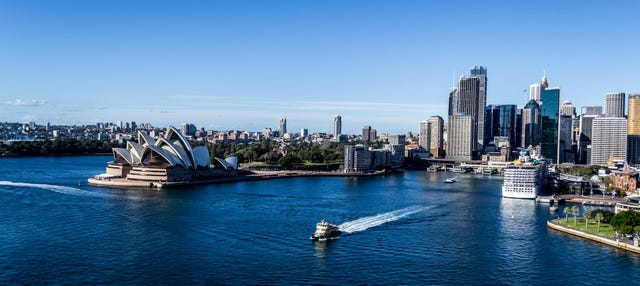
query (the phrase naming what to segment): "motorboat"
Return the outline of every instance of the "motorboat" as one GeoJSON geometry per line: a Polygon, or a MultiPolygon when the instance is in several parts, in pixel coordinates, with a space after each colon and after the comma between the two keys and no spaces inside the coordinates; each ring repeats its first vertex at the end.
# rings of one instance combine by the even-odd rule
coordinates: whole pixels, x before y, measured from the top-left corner
{"type": "Polygon", "coordinates": [[[450,177],[452,178],[448,178],[444,180],[444,183],[455,183],[457,181],[455,177],[450,177]]]}

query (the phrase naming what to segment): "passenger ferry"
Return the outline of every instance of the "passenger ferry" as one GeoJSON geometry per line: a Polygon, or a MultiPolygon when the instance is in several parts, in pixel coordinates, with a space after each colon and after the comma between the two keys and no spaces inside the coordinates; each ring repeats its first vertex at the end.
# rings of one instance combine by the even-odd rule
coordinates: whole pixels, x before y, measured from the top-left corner
{"type": "Polygon", "coordinates": [[[316,227],[316,231],[311,235],[310,239],[316,241],[314,240],[321,241],[325,241],[329,239],[336,239],[340,237],[341,232],[337,226],[323,220],[317,223],[316,227]]]}
{"type": "Polygon", "coordinates": [[[515,164],[505,168],[503,173],[504,177],[502,188],[502,196],[508,198],[531,199],[535,199],[545,185],[546,184],[547,170],[547,163],[539,156],[532,155],[532,149],[523,149],[520,153],[520,158],[516,160],[515,164]]]}

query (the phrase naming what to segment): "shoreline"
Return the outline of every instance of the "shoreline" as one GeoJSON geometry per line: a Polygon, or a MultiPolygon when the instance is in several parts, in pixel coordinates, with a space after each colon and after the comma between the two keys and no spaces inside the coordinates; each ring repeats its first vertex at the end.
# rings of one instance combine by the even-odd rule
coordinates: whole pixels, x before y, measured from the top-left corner
{"type": "Polygon", "coordinates": [[[597,235],[566,227],[563,226],[557,223],[557,219],[552,219],[547,221],[547,227],[554,230],[586,239],[592,241],[597,242],[620,249],[640,254],[640,247],[617,240],[610,239],[602,236],[597,235]]]}
{"type": "Polygon", "coordinates": [[[161,189],[188,186],[211,184],[217,184],[237,182],[248,181],[257,181],[287,178],[308,177],[368,177],[388,175],[399,173],[399,171],[391,172],[365,173],[350,173],[328,172],[302,171],[252,171],[252,174],[223,177],[219,177],[189,181],[167,182],[137,181],[120,178],[98,179],[96,177],[88,178],[87,181],[90,185],[105,187],[133,187],[140,188],[161,189]]]}

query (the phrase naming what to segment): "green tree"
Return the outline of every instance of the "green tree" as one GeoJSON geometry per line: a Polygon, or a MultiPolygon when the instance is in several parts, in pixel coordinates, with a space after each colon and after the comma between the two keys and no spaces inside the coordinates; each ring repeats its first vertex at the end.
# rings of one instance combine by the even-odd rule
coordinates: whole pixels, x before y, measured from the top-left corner
{"type": "Polygon", "coordinates": [[[630,210],[624,211],[617,214],[612,218],[610,224],[617,230],[622,233],[627,234],[631,234],[635,226],[640,226],[640,213],[630,210]]]}
{"type": "Polygon", "coordinates": [[[600,230],[600,224],[603,218],[603,214],[601,213],[596,213],[595,215],[595,219],[597,222],[597,232],[601,231],[600,230]]]}
{"type": "Polygon", "coordinates": [[[574,226],[578,225],[577,224],[577,217],[579,214],[579,210],[578,206],[572,206],[571,208],[571,212],[574,218],[574,226]]]}
{"type": "Polygon", "coordinates": [[[583,206],[583,215],[585,219],[585,229],[588,229],[588,221],[590,217],[591,213],[591,211],[589,207],[585,206],[583,206]]]}
{"type": "Polygon", "coordinates": [[[565,223],[568,223],[568,215],[571,213],[571,209],[567,207],[565,207],[563,211],[563,212],[565,215],[565,223]]]}

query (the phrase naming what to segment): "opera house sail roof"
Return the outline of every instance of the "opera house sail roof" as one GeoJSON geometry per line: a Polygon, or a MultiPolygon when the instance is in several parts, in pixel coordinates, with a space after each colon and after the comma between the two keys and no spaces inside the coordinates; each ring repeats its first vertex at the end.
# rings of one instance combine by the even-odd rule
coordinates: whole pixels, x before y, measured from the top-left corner
{"type": "MultiPolygon", "coordinates": [[[[138,131],[138,142],[128,141],[126,148],[113,148],[114,163],[134,166],[165,167],[181,167],[188,170],[199,170],[208,169],[211,163],[211,159],[207,147],[201,146],[193,148],[181,132],[173,126],[169,126],[164,137],[161,137],[156,140],[147,133],[143,131],[138,131]]],[[[226,169],[237,169],[238,163],[236,157],[225,159],[215,158],[226,169]]]]}

